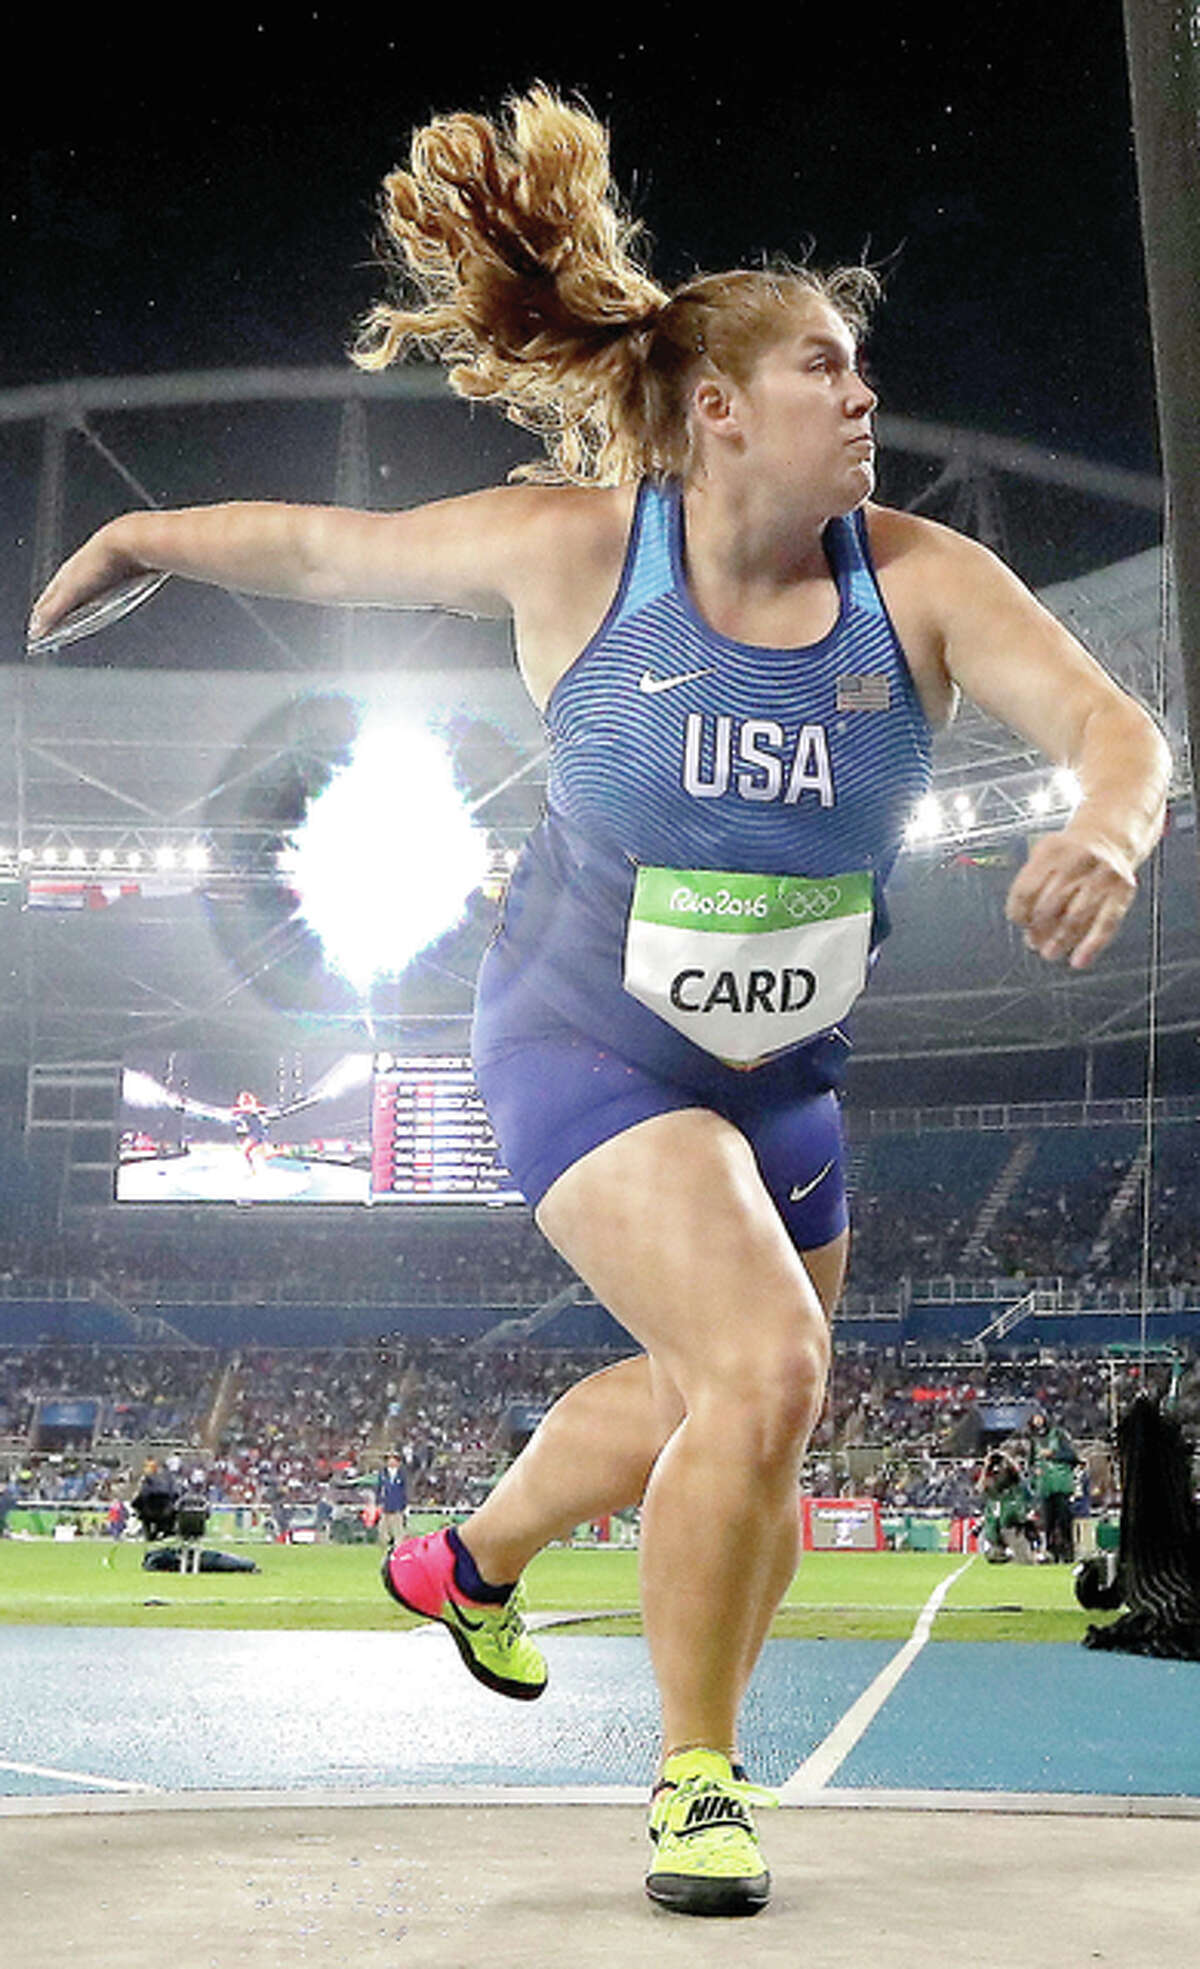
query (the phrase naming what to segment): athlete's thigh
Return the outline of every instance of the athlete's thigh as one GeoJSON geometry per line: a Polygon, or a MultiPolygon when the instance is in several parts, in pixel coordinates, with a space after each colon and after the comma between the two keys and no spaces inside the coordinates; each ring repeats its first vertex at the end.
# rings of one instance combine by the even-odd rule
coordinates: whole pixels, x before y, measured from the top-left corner
{"type": "Polygon", "coordinates": [[[596,1425],[610,1437],[618,1431],[623,1440],[635,1439],[645,1444],[648,1458],[658,1451],[683,1418],[684,1407],[680,1393],[663,1366],[651,1354],[644,1352],[600,1368],[575,1385],[569,1394],[578,1409],[585,1397],[596,1425]]]}
{"type": "Polygon", "coordinates": [[[846,1193],[846,1148],[840,1105],[835,1095],[827,1091],[732,1113],[751,1143],[762,1180],[817,1292],[827,1319],[831,1319],[844,1283],[849,1243],[848,1213],[846,1193]]]}
{"type": "Polygon", "coordinates": [[[536,1217],[545,1234],[619,1321],[638,1339],[687,1399],[699,1381],[746,1371],[749,1364],[777,1362],[814,1342],[825,1326],[818,1295],[766,1189],[747,1138],[732,1124],[708,1109],[690,1108],[648,1118],[594,1148],[562,1173],[541,1200],[536,1217]]]}
{"type": "Polygon", "coordinates": [[[838,1236],[821,1246],[802,1251],[800,1257],[820,1301],[826,1319],[831,1322],[842,1292],[847,1268],[849,1248],[849,1230],[843,1230],[838,1236]]]}
{"type": "Polygon", "coordinates": [[[847,1229],[846,1148],[839,1101],[832,1092],[799,1096],[745,1112],[732,1110],[732,1118],[742,1127],[754,1151],[765,1186],[772,1197],[795,1246],[801,1253],[825,1247],[847,1229]]]}

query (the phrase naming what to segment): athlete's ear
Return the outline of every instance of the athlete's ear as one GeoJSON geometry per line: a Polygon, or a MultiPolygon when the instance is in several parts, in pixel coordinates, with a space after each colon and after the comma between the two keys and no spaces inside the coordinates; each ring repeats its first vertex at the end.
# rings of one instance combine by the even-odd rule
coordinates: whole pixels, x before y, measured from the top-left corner
{"type": "Polygon", "coordinates": [[[737,433],[737,406],[735,392],[727,379],[711,370],[697,382],[692,392],[691,405],[695,428],[717,438],[724,438],[737,433]]]}

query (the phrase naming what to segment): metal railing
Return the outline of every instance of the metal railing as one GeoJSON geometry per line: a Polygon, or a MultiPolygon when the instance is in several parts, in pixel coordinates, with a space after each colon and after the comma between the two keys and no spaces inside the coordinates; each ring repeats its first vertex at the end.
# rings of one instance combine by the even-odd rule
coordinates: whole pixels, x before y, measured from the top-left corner
{"type": "MultiPolygon", "coordinates": [[[[1113,1125],[1145,1125],[1145,1101],[1136,1097],[1121,1098],[1023,1103],[984,1103],[934,1107],[874,1108],[859,1112],[848,1106],[851,1135],[863,1138],[900,1133],[967,1132],[1000,1132],[1113,1125]]],[[[1200,1120],[1200,1095],[1159,1098],[1152,1104],[1155,1123],[1168,1125],[1200,1120]]]]}

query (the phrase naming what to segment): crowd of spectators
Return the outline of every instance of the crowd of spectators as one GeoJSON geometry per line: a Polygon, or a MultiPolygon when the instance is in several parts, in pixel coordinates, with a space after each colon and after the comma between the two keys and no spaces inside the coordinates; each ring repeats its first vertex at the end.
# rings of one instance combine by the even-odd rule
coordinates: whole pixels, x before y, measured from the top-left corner
{"type": "MultiPolygon", "coordinates": [[[[1119,1190],[1129,1166],[1128,1158],[1101,1155],[1088,1170],[1071,1178],[1031,1189],[1017,1199],[1017,1207],[1001,1217],[988,1234],[987,1254],[1000,1274],[1036,1276],[1054,1273],[1076,1281],[1092,1275],[1092,1256],[1110,1205],[1119,1190]]],[[[1108,1276],[1137,1279],[1139,1266],[1133,1252],[1119,1271],[1100,1258],[1096,1267],[1108,1276]]],[[[1140,1233],[1141,1210],[1134,1215],[1140,1233]]]]}
{"type": "Polygon", "coordinates": [[[214,1355],[203,1349],[50,1346],[0,1349],[0,1438],[30,1437],[39,1401],[57,1395],[97,1401],[94,1435],[118,1446],[150,1439],[181,1441],[196,1440],[203,1425],[206,1400],[211,1403],[218,1371],[214,1355]]]}
{"type": "MultiPolygon", "coordinates": [[[[1200,1183],[1172,1180],[1162,1182],[1153,1189],[1147,1248],[1149,1279],[1154,1286],[1165,1287],[1175,1300],[1200,1287],[1200,1183]]],[[[1120,1277],[1137,1276],[1141,1265],[1143,1235],[1140,1213],[1132,1210],[1115,1227],[1105,1259],[1107,1275],[1120,1277]]]]}
{"type": "Polygon", "coordinates": [[[221,1359],[213,1350],[160,1347],[38,1347],[0,1351],[0,1463],[18,1483],[18,1494],[72,1502],[104,1501],[131,1479],[150,1450],[175,1462],[187,1478],[201,1470],[210,1505],[283,1511],[374,1478],[390,1446],[403,1451],[413,1505],[463,1510],[482,1499],[539,1412],[582,1375],[611,1356],[528,1348],[471,1353],[454,1341],[324,1349],[247,1349],[221,1359]],[[47,1441],[39,1420],[48,1405],[82,1398],[96,1418],[85,1434],[47,1441]]]}
{"type": "MultiPolygon", "coordinates": [[[[49,1229],[30,1210],[1,1217],[0,1294],[53,1297],[56,1281],[106,1289],[123,1308],[170,1317],[171,1304],[370,1306],[372,1342],[313,1348],[285,1347],[0,1345],[0,1472],[23,1493],[81,1505],[122,1495],[151,1447],[201,1472],[210,1504],[286,1518],[290,1510],[346,1497],[372,1480],[388,1447],[402,1448],[414,1507],[467,1510],[485,1494],[535,1415],[601,1356],[530,1345],[483,1349],[462,1342],[406,1339],[403,1308],[458,1306],[524,1312],[546,1303],[575,1281],[520,1207],[478,1213],[385,1211],[81,1211],[49,1229]],[[78,1439],[41,1427],[47,1401],[83,1402],[89,1423],[78,1439]]],[[[919,1510],[962,1510],[972,1493],[989,1432],[986,1411],[1043,1408],[1077,1440],[1100,1446],[1088,1475],[1095,1498],[1111,1490],[1110,1428],[1133,1384],[1109,1365],[1069,1355],[936,1364],[897,1350],[838,1349],[829,1401],[809,1458],[809,1484],[820,1493],[873,1490],[885,1501],[919,1510]]],[[[1150,1282],[1173,1305],[1200,1304],[1200,1151],[1176,1128],[1155,1167],[1145,1253],[1135,1128],[1122,1135],[1031,1140],[1028,1173],[973,1244],[976,1278],[1059,1279],[1104,1293],[1137,1282],[1148,1252],[1150,1282]]],[[[1017,1145],[1017,1137],[980,1142],[947,1133],[938,1139],[858,1144],[851,1165],[854,1222],[850,1292],[894,1292],[903,1283],[960,1275],[983,1198],[1017,1145]]],[[[1200,1422],[1188,1378],[1182,1391],[1185,1424],[1200,1422]]],[[[46,1331],[70,1333],[69,1319],[46,1331]]]]}
{"type": "Polygon", "coordinates": [[[325,1212],[293,1210],[283,1220],[269,1212],[171,1212],[171,1224],[117,1209],[79,1216],[52,1231],[0,1237],[0,1282],[91,1281],[126,1305],[149,1308],[161,1301],[336,1304],[349,1302],[399,1305],[492,1305],[515,1308],[536,1305],[571,1283],[574,1275],[540,1235],[524,1207],[512,1206],[461,1217],[446,1208],[432,1214],[395,1210],[325,1212]]]}
{"type": "Polygon", "coordinates": [[[888,1192],[859,1187],[852,1195],[852,1245],[849,1281],[851,1288],[867,1292],[892,1291],[901,1281],[951,1275],[961,1268],[959,1264],[969,1232],[962,1205],[951,1190],[941,1183],[931,1183],[916,1191],[907,1191],[900,1205],[888,1192]]]}
{"type": "MultiPolygon", "coordinates": [[[[535,1306],[573,1282],[571,1272],[540,1236],[523,1206],[479,1212],[341,1211],[168,1211],[116,1209],[79,1214],[56,1227],[0,1228],[0,1282],[89,1280],[139,1310],[188,1300],[260,1303],[535,1306]]],[[[1020,1136],[989,1136],[993,1162],[979,1162],[980,1138],[951,1131],[912,1138],[911,1149],[895,1136],[883,1161],[878,1137],[855,1145],[851,1168],[853,1234],[850,1289],[871,1293],[893,1290],[901,1283],[972,1272],[977,1277],[1056,1280],[1098,1288],[1137,1284],[1142,1273],[1143,1217],[1140,1186],[1126,1181],[1141,1143],[1131,1127],[1118,1145],[1101,1129],[1093,1140],[1067,1129],[1024,1138],[1040,1151],[979,1242],[971,1243],[988,1192],[1020,1136]],[[988,1177],[969,1182],[972,1153],[988,1177]],[[1112,1221],[1111,1206],[1123,1194],[1129,1206],[1112,1221]]],[[[1177,1292],[1200,1288],[1200,1145],[1179,1127],[1166,1131],[1151,1190],[1149,1268],[1151,1283],[1177,1292]]]]}
{"type": "MultiPolygon", "coordinates": [[[[1072,1435],[1099,1438],[1109,1433],[1117,1406],[1127,1402],[1139,1377],[1136,1363],[1115,1367],[1110,1361],[1061,1352],[1052,1357],[996,1357],[984,1363],[967,1359],[949,1363],[941,1354],[935,1361],[864,1349],[836,1354],[832,1386],[832,1423],[841,1444],[848,1446],[870,1442],[972,1450],[978,1446],[972,1419],[984,1410],[1035,1407],[1053,1414],[1072,1435]]],[[[831,1425],[828,1409],[824,1429],[831,1425]]]]}
{"type": "MultiPolygon", "coordinates": [[[[408,1474],[410,1503],[418,1509],[467,1510],[481,1500],[541,1412],[567,1387],[614,1356],[529,1347],[472,1351],[450,1341],[333,1349],[249,1350],[223,1358],[205,1349],[41,1347],[0,1352],[0,1488],[7,1482],[11,1502],[28,1498],[99,1507],[131,1493],[147,1453],[164,1456],[205,1492],[210,1505],[263,1514],[266,1524],[284,1528],[295,1510],[329,1509],[374,1481],[389,1448],[400,1450],[408,1474]],[[82,1395],[94,1402],[97,1422],[86,1438],[46,1445],[38,1434],[43,1405],[82,1395]]],[[[1140,1383],[1138,1367],[1069,1356],[948,1363],[857,1349],[836,1354],[829,1399],[810,1454],[806,1483],[818,1495],[871,1494],[891,1508],[966,1515],[972,1508],[992,1415],[1040,1412],[1061,1425],[1082,1448],[1093,1507],[1113,1502],[1112,1424],[1140,1383]]],[[[1185,1427],[1200,1422],[1200,1368],[1192,1362],[1176,1390],[1185,1427]]]]}
{"type": "MultiPolygon", "coordinates": [[[[1141,1282],[1144,1230],[1141,1185],[1135,1170],[1132,1190],[1128,1185],[1136,1143],[1121,1154],[1098,1151],[1085,1168],[1061,1172],[1048,1155],[1003,1204],[976,1250],[967,1256],[982,1196],[967,1199],[953,1175],[953,1136],[947,1136],[947,1173],[897,1194],[893,1188],[860,1184],[853,1195],[852,1285],[876,1293],[903,1279],[920,1280],[971,1273],[977,1277],[1028,1280],[1053,1279],[1085,1289],[1130,1288],[1141,1282]],[[1110,1208],[1125,1203],[1110,1221],[1110,1208]]],[[[1156,1171],[1151,1187],[1148,1248],[1150,1284],[1160,1289],[1191,1288],[1200,1296],[1200,1143],[1190,1158],[1175,1156],[1169,1169],[1156,1171]]]]}

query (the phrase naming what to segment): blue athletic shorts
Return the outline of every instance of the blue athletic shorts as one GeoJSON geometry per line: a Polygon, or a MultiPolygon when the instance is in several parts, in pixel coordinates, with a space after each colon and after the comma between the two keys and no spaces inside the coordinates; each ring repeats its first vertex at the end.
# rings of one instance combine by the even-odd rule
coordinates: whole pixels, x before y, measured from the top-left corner
{"type": "Polygon", "coordinates": [[[747,1073],[711,1060],[687,1086],[659,1077],[577,1031],[543,1004],[524,994],[523,1030],[514,1030],[511,996],[505,1007],[502,1042],[477,1015],[474,1073],[506,1166],[528,1203],[535,1208],[559,1175],[595,1147],[651,1116],[690,1108],[711,1108],[739,1128],[753,1149],[764,1182],[798,1251],[815,1250],[846,1229],[845,1150],[839,1099],[833,1091],[798,1092],[788,1084],[783,1062],[747,1073]]]}

